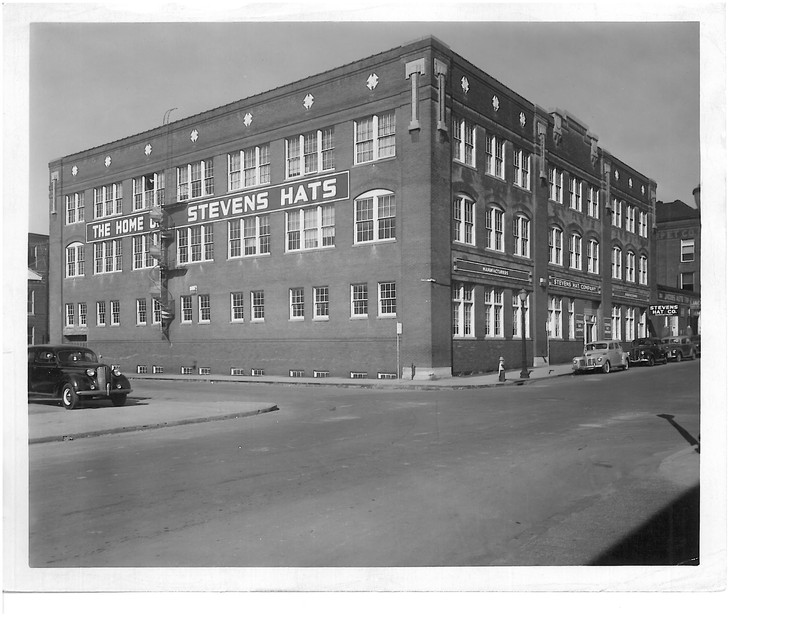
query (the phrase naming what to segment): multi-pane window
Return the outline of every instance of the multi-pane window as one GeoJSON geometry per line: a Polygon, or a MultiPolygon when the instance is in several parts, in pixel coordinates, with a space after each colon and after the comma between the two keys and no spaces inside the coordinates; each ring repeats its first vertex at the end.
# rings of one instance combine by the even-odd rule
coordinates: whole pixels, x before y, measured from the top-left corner
{"type": "Polygon", "coordinates": [[[645,256],[640,256],[639,261],[639,283],[642,285],[648,285],[648,258],[645,256]]]}
{"type": "Polygon", "coordinates": [[[265,318],[265,298],[263,290],[251,291],[251,321],[263,321],[265,318]]]}
{"type": "Polygon", "coordinates": [[[693,262],[695,255],[695,239],[681,239],[681,244],[680,248],[681,252],[681,262],[693,262]]]}
{"type": "Polygon", "coordinates": [[[198,323],[211,323],[211,302],[209,294],[202,294],[198,295],[199,315],[198,323]]]}
{"type": "Polygon", "coordinates": [[[576,337],[575,328],[575,303],[574,299],[568,299],[567,317],[568,329],[568,338],[573,341],[576,337]]]}
{"type": "Polygon", "coordinates": [[[230,308],[231,322],[244,322],[244,296],[242,292],[232,292],[230,295],[230,308]]]}
{"type": "Polygon", "coordinates": [[[94,219],[122,214],[122,183],[114,183],[106,186],[94,188],[94,219]]]}
{"type": "Polygon", "coordinates": [[[303,320],[305,316],[304,289],[302,288],[293,288],[289,290],[290,319],[295,320],[303,320]]]}
{"type": "Polygon", "coordinates": [[[637,328],[637,336],[641,338],[647,336],[648,334],[646,320],[646,314],[644,311],[640,311],[639,314],[637,328]]]}
{"type": "Polygon", "coordinates": [[[679,286],[681,290],[690,291],[694,291],[694,272],[685,272],[679,274],[679,286]]]}
{"type": "Polygon", "coordinates": [[[193,226],[178,229],[178,264],[184,264],[213,260],[214,255],[213,234],[213,227],[210,223],[201,225],[193,226]]]}
{"type": "Polygon", "coordinates": [[[111,322],[110,322],[112,326],[118,326],[120,323],[120,300],[110,300],[111,318],[111,322]]]}
{"type": "Polygon", "coordinates": [[[214,173],[213,158],[200,161],[188,164],[177,168],[177,192],[178,200],[183,200],[200,197],[214,194],[214,173]]]}
{"type": "Polygon", "coordinates": [[[505,141],[500,137],[487,132],[486,137],[486,150],[485,154],[486,168],[486,173],[503,179],[505,178],[504,161],[504,153],[505,141]]]}
{"type": "Polygon", "coordinates": [[[133,270],[137,269],[148,268],[154,266],[154,258],[149,252],[150,246],[158,244],[157,234],[150,233],[148,234],[137,235],[132,237],[132,258],[133,270]]]}
{"type": "Polygon", "coordinates": [[[636,259],[635,255],[633,251],[628,251],[626,255],[625,273],[625,280],[628,282],[635,282],[636,266],[636,259]]]}
{"type": "Polygon", "coordinates": [[[97,301],[96,306],[96,322],[97,326],[106,326],[107,315],[106,312],[106,301],[97,301]]]}
{"type": "Polygon", "coordinates": [[[162,307],[160,299],[152,298],[152,323],[155,325],[161,324],[162,320],[162,307]]]}
{"type": "Polygon", "coordinates": [[[312,131],[307,133],[291,137],[286,140],[286,178],[292,178],[334,169],[334,130],[332,126],[321,130],[312,131]]]}
{"type": "Polygon", "coordinates": [[[355,120],[355,164],[362,163],[395,156],[395,140],[396,128],[395,111],[355,120]]]}
{"type": "Polygon", "coordinates": [[[599,242],[595,239],[590,239],[587,244],[587,271],[592,274],[599,274],[599,242]]]}
{"type": "Polygon", "coordinates": [[[561,203],[563,202],[563,178],[564,172],[552,166],[548,168],[549,195],[549,199],[556,202],[561,203]]]}
{"type": "Polygon", "coordinates": [[[66,224],[72,224],[84,221],[85,215],[85,210],[84,193],[80,192],[65,196],[66,224]]]}
{"type": "Polygon", "coordinates": [[[382,190],[376,190],[365,194],[355,200],[355,217],[354,242],[358,244],[383,240],[394,240],[396,236],[396,197],[393,193],[382,190]]]}
{"type": "Polygon", "coordinates": [[[563,265],[563,231],[557,227],[551,227],[549,235],[549,263],[557,265],[563,265]]]}
{"type": "Polygon", "coordinates": [[[569,192],[570,204],[570,208],[578,211],[582,211],[583,195],[583,184],[580,180],[573,176],[570,180],[569,192]]]}
{"type": "Polygon", "coordinates": [[[476,132],[475,125],[470,121],[453,115],[453,139],[454,159],[460,162],[473,167],[475,166],[475,144],[476,132]]]}
{"type": "Polygon", "coordinates": [[[387,317],[396,315],[397,307],[397,303],[396,282],[383,282],[378,284],[379,292],[379,296],[378,315],[387,317]]]}
{"type": "Polygon", "coordinates": [[[78,326],[87,327],[87,303],[83,302],[78,303],[78,326]]]}
{"type": "Polygon", "coordinates": [[[640,210],[639,215],[639,229],[638,234],[646,239],[648,235],[648,213],[640,210]]]}
{"type": "Polygon", "coordinates": [[[622,326],[621,307],[618,305],[612,305],[612,339],[622,339],[622,326]]]}
{"type": "Polygon", "coordinates": [[[154,206],[160,206],[164,205],[164,172],[158,172],[153,174],[137,177],[132,179],[133,194],[133,211],[146,210],[148,210],[154,206]]]}
{"type": "Polygon", "coordinates": [[[498,288],[486,288],[484,292],[485,328],[485,335],[488,337],[503,337],[503,291],[498,288]]]}
{"type": "Polygon", "coordinates": [[[329,302],[330,304],[329,287],[327,286],[313,287],[313,296],[314,300],[313,305],[313,319],[318,320],[329,320],[330,311],[329,302]]]}
{"type": "Polygon", "coordinates": [[[619,246],[614,246],[612,250],[612,278],[617,279],[622,279],[622,250],[619,246]]]}
{"type": "Polygon", "coordinates": [[[335,237],[334,216],[334,205],[323,205],[288,211],[286,215],[286,251],[295,251],[329,246],[333,246],[335,237]]]}
{"type": "Polygon", "coordinates": [[[636,327],[635,314],[635,308],[627,307],[625,313],[625,341],[631,341],[636,338],[635,325],[636,327]]]}
{"type": "Polygon", "coordinates": [[[360,318],[367,317],[368,313],[368,285],[365,283],[360,283],[358,284],[351,284],[351,317],[356,318],[360,318]]]}
{"type": "Polygon", "coordinates": [[[486,234],[486,248],[498,251],[504,251],[504,212],[496,205],[488,206],[485,214],[486,234]]]}
{"type": "Polygon", "coordinates": [[[562,298],[557,296],[548,296],[548,329],[549,337],[558,339],[562,339],[562,298]]]}
{"type": "Polygon", "coordinates": [[[28,315],[34,315],[36,303],[35,302],[36,290],[30,289],[28,297],[28,315]]]}
{"type": "Polygon", "coordinates": [[[146,324],[147,318],[147,306],[146,299],[136,299],[136,325],[142,325],[146,324]]]}
{"type": "Polygon", "coordinates": [[[79,243],[74,243],[67,246],[65,251],[66,255],[66,268],[65,277],[73,277],[84,276],[85,272],[85,261],[84,254],[85,248],[83,244],[79,243]]]}
{"type": "Polygon", "coordinates": [[[228,154],[228,190],[233,191],[248,187],[270,183],[270,154],[268,145],[260,145],[237,151],[228,154]]]}
{"type": "Polygon", "coordinates": [[[530,257],[530,220],[526,217],[522,215],[515,215],[513,222],[514,250],[514,255],[525,257],[530,257]]]}
{"type": "Polygon", "coordinates": [[[122,243],[121,239],[110,240],[94,243],[94,256],[95,274],[99,274],[113,272],[120,272],[122,269],[122,243]]]}
{"type": "MultiPolygon", "coordinates": [[[[513,304],[512,302],[513,309],[512,336],[515,338],[521,338],[521,325],[523,318],[528,318],[529,316],[529,308],[527,302],[523,313],[523,306],[518,294],[512,294],[513,304]]],[[[525,319],[525,334],[528,339],[530,336],[530,319],[525,319]]]]}
{"type": "Polygon", "coordinates": [[[599,218],[599,188],[590,185],[588,188],[587,214],[592,217],[599,218]]]}
{"type": "Polygon", "coordinates": [[[252,255],[265,255],[270,253],[270,232],[268,216],[264,214],[228,221],[228,258],[234,258],[252,255]]]}
{"type": "Polygon", "coordinates": [[[622,216],[623,202],[614,197],[612,200],[612,226],[620,228],[622,227],[622,216]]]}
{"type": "Polygon", "coordinates": [[[530,191],[530,180],[531,154],[520,148],[514,147],[514,184],[530,191]]]}
{"type": "Polygon", "coordinates": [[[73,303],[65,303],[65,327],[75,327],[75,307],[73,303]]]}
{"type": "Polygon", "coordinates": [[[475,202],[468,198],[463,196],[455,199],[453,205],[453,240],[464,244],[475,245],[474,225],[475,213],[475,202]]]}
{"type": "Polygon", "coordinates": [[[474,337],[474,289],[472,285],[461,283],[457,283],[453,285],[453,297],[452,301],[453,319],[453,337],[474,337]]]}
{"type": "Polygon", "coordinates": [[[569,246],[569,268],[580,270],[582,267],[582,239],[580,235],[576,233],[570,235],[569,246]]]}
{"type": "Polygon", "coordinates": [[[637,232],[636,231],[636,210],[633,206],[629,204],[626,208],[626,231],[633,233],[637,232]]]}
{"type": "Polygon", "coordinates": [[[192,296],[181,296],[181,323],[191,323],[193,320],[193,307],[192,296]]]}

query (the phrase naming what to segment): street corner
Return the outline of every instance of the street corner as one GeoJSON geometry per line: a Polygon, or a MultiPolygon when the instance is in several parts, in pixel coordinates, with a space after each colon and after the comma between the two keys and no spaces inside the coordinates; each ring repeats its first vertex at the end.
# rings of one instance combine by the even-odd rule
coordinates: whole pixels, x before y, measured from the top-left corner
{"type": "Polygon", "coordinates": [[[695,446],[689,446],[665,458],[661,463],[659,467],[659,473],[668,480],[678,485],[686,487],[690,487],[699,483],[700,479],[700,462],[699,447],[695,446]]]}

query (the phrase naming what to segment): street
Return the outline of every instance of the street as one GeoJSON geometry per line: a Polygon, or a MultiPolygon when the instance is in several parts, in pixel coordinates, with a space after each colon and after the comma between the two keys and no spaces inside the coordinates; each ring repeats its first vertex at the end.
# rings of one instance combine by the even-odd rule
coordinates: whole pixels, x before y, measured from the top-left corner
{"type": "Polygon", "coordinates": [[[640,564],[695,564],[697,559],[700,407],[700,361],[598,375],[564,376],[515,387],[424,391],[242,384],[137,381],[134,395],[155,399],[191,391],[190,397],[254,397],[278,403],[278,410],[257,416],[30,446],[30,566],[35,567],[277,567],[355,567],[640,564]]]}

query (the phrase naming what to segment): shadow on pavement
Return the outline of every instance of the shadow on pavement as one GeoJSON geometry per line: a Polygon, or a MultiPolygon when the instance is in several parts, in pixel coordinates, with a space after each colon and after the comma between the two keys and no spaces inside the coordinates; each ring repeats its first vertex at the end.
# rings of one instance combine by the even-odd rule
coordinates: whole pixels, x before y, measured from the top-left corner
{"type": "Polygon", "coordinates": [[[666,420],[671,424],[690,445],[694,447],[696,452],[700,454],[700,447],[699,436],[696,440],[690,433],[674,420],[674,415],[666,414],[658,414],[657,416],[666,420]]]}
{"type": "Polygon", "coordinates": [[[659,512],[647,522],[624,539],[589,563],[592,566],[636,566],[699,565],[700,491],[700,486],[696,485],[659,512]]]}

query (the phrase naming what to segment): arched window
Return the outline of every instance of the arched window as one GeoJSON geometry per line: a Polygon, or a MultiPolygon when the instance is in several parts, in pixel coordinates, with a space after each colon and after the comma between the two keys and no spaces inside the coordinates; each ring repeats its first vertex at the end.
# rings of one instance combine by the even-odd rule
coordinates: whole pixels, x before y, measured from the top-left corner
{"type": "Polygon", "coordinates": [[[557,265],[563,265],[563,231],[559,228],[554,226],[550,228],[549,241],[549,263],[557,265]]]}
{"type": "Polygon", "coordinates": [[[582,239],[580,234],[576,233],[572,233],[569,242],[569,266],[571,269],[582,270],[582,239]]]}
{"type": "Polygon", "coordinates": [[[354,243],[359,244],[396,239],[396,195],[388,190],[378,189],[363,194],[354,200],[354,243]]]}
{"type": "Polygon", "coordinates": [[[640,256],[639,261],[639,283],[642,285],[648,285],[648,260],[647,256],[640,256]]]}
{"type": "Polygon", "coordinates": [[[491,204],[487,207],[485,220],[486,224],[486,248],[498,251],[504,251],[504,212],[500,207],[494,204],[491,204]]]}
{"type": "Polygon", "coordinates": [[[66,270],[65,275],[67,277],[73,277],[84,276],[85,272],[85,248],[83,244],[78,241],[67,246],[65,251],[66,255],[65,256],[66,270]]]}
{"type": "Polygon", "coordinates": [[[517,214],[514,218],[513,225],[514,247],[514,255],[525,257],[530,257],[530,220],[524,214],[517,214]]]}
{"type": "Polygon", "coordinates": [[[626,258],[626,275],[625,280],[629,282],[635,282],[636,268],[636,257],[634,251],[628,250],[626,258]]]}
{"type": "Polygon", "coordinates": [[[587,271],[592,274],[599,274],[600,245],[597,239],[590,238],[587,242],[587,271]]]}
{"type": "Polygon", "coordinates": [[[622,249],[618,246],[614,246],[612,250],[612,278],[617,279],[622,279],[622,249]]]}
{"type": "Polygon", "coordinates": [[[454,200],[453,207],[453,241],[475,246],[475,241],[474,225],[475,217],[475,202],[467,196],[459,196],[454,200]]]}

